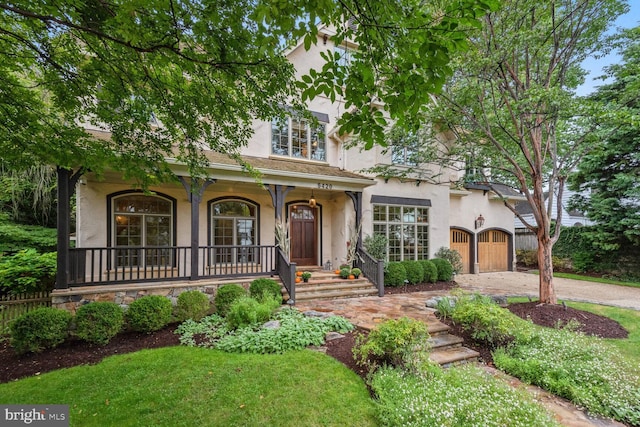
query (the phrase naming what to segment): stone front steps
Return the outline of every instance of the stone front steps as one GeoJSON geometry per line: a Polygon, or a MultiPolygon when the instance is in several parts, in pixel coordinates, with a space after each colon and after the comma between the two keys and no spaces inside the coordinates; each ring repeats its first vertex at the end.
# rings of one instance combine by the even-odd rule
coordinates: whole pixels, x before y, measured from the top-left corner
{"type": "MultiPolygon", "coordinates": [[[[365,296],[376,296],[378,292],[377,288],[367,279],[363,276],[357,279],[343,279],[332,271],[326,271],[316,267],[299,267],[298,271],[308,271],[312,273],[312,276],[307,283],[304,282],[296,283],[295,294],[296,292],[296,302],[330,299],[362,297],[365,296]]],[[[286,301],[290,298],[283,287],[283,295],[286,301]]]]}
{"type": "Polygon", "coordinates": [[[399,295],[386,295],[381,298],[376,296],[372,297],[316,300],[302,301],[298,300],[295,305],[300,311],[312,310],[336,314],[348,318],[353,324],[362,329],[369,330],[388,319],[397,319],[404,316],[419,320],[426,324],[430,337],[430,359],[444,367],[476,362],[480,354],[463,346],[463,340],[459,337],[449,334],[450,327],[439,320],[435,315],[435,310],[424,306],[429,295],[401,294],[399,295]]]}
{"type": "Polygon", "coordinates": [[[451,335],[445,331],[430,338],[429,341],[431,343],[430,360],[446,368],[447,367],[468,363],[477,362],[480,354],[476,351],[463,346],[463,339],[457,336],[451,335]]]}

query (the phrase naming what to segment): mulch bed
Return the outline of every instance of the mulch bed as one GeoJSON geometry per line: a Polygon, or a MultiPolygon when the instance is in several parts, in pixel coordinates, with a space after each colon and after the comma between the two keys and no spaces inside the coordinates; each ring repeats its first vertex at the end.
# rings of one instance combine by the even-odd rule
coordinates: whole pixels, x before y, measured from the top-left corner
{"type": "MultiPolygon", "coordinates": [[[[114,337],[110,343],[105,346],[91,345],[79,340],[70,340],[56,348],[37,354],[16,355],[6,339],[0,343],[0,383],[6,382],[58,369],[87,364],[95,364],[108,356],[127,353],[145,349],[179,345],[179,338],[174,332],[177,325],[172,325],[151,334],[127,332],[114,337]]],[[[605,338],[626,338],[628,334],[617,322],[605,317],[559,305],[538,304],[536,301],[509,305],[509,309],[522,318],[531,318],[534,323],[544,326],[553,327],[559,322],[563,324],[573,319],[580,323],[580,330],[589,335],[594,335],[605,338]]],[[[356,330],[339,339],[326,342],[327,354],[337,359],[362,377],[366,377],[366,371],[355,363],[352,352],[356,334],[362,332],[356,330]]],[[[454,281],[434,284],[412,285],[384,290],[388,294],[392,294],[434,290],[449,290],[457,287],[454,281]]],[[[492,364],[490,349],[475,344],[469,336],[453,324],[451,334],[460,336],[465,339],[465,345],[479,351],[484,362],[492,364]]]]}

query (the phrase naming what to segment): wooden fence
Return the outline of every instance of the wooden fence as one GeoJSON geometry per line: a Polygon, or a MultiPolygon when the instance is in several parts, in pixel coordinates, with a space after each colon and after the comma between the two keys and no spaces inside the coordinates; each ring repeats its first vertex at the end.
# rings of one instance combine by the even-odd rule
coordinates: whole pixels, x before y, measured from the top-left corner
{"type": "Polygon", "coordinates": [[[51,299],[50,292],[41,292],[26,294],[11,295],[5,296],[0,296],[0,334],[4,334],[8,332],[9,323],[23,314],[41,307],[51,307],[51,299]]]}

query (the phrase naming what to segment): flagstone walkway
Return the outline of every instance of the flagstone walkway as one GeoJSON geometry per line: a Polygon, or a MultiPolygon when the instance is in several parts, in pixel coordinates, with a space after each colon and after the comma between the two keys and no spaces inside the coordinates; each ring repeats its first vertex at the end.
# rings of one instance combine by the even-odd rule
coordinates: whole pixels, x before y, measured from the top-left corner
{"type": "MultiPolygon", "coordinates": [[[[324,312],[331,312],[349,319],[353,324],[366,329],[371,329],[386,319],[396,319],[404,316],[424,321],[430,329],[440,327],[439,324],[446,328],[434,315],[434,310],[425,306],[426,300],[433,297],[446,295],[447,291],[432,291],[405,294],[387,295],[383,297],[367,297],[326,300],[318,300],[296,303],[296,307],[301,311],[312,310],[324,312]]],[[[537,387],[523,384],[518,380],[488,366],[480,365],[492,375],[502,378],[514,387],[526,389],[536,400],[554,414],[556,419],[562,426],[571,427],[624,427],[623,424],[610,420],[591,417],[566,400],[549,393],[537,387]]],[[[485,277],[480,280],[474,281],[473,285],[465,284],[460,287],[487,294],[508,295],[518,294],[509,291],[509,283],[517,284],[519,273],[515,273],[511,276],[507,273],[504,285],[493,287],[481,285],[490,282],[489,277],[485,277]]],[[[590,301],[597,302],[593,296],[590,301]]]]}

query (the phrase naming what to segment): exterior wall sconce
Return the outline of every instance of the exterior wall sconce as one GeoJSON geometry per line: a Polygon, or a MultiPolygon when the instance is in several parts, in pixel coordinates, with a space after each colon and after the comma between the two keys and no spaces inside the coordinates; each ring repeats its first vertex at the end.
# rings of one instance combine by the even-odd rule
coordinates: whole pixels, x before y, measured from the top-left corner
{"type": "Polygon", "coordinates": [[[475,229],[478,229],[483,227],[485,220],[481,213],[475,220],[475,229]]]}
{"type": "Polygon", "coordinates": [[[309,206],[313,208],[316,207],[316,200],[314,196],[313,192],[313,190],[310,198],[309,201],[309,206]]]}

